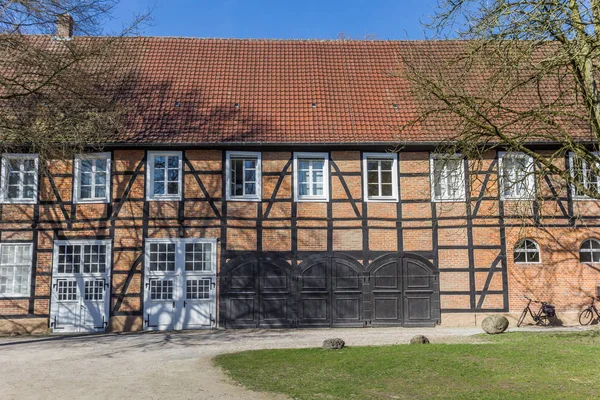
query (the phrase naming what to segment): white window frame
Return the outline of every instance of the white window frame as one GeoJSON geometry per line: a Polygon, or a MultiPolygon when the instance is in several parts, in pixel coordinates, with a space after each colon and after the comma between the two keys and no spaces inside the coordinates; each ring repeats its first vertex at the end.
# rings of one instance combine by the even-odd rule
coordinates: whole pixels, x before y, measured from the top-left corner
{"type": "Polygon", "coordinates": [[[15,204],[37,204],[38,200],[39,160],[38,154],[12,153],[6,153],[2,155],[2,181],[0,197],[2,203],[15,204]],[[34,169],[35,167],[33,197],[32,199],[26,198],[18,198],[14,199],[8,198],[8,160],[12,159],[30,159],[34,160],[34,169]]]}
{"type": "Polygon", "coordinates": [[[293,163],[294,195],[294,202],[329,202],[329,182],[330,178],[329,163],[329,153],[323,152],[295,152],[293,156],[293,163]],[[322,158],[324,162],[323,167],[323,195],[314,196],[306,195],[300,196],[299,193],[298,168],[298,159],[303,159],[306,158],[313,159],[322,158]]]}
{"type": "Polygon", "coordinates": [[[146,275],[156,277],[156,276],[177,275],[181,273],[192,275],[205,276],[213,276],[216,274],[217,264],[217,238],[149,238],[145,240],[144,251],[144,265],[146,275]],[[192,243],[209,243],[212,245],[211,252],[211,270],[207,271],[185,271],[185,245],[192,243]],[[150,271],[150,252],[151,244],[175,244],[175,267],[174,271],[150,271]]]}
{"type": "MultiPolygon", "coordinates": [[[[0,293],[0,298],[8,298],[29,297],[31,293],[31,276],[33,265],[33,243],[29,242],[5,242],[0,244],[0,257],[2,256],[3,248],[7,246],[29,246],[29,262],[30,260],[29,269],[27,275],[27,286],[26,284],[27,292],[25,293],[0,293]]],[[[14,291],[14,284],[13,289],[14,291]]]]}
{"type": "MultiPolygon", "coordinates": [[[[363,154],[363,184],[364,198],[366,202],[396,202],[399,200],[398,189],[398,153],[385,153],[367,152],[363,154]],[[392,196],[369,196],[368,191],[368,159],[387,160],[392,160],[392,196]]],[[[381,186],[381,171],[378,169],[378,185],[381,186]]]]}
{"type": "MultiPolygon", "coordinates": [[[[111,194],[111,152],[104,152],[102,153],[81,154],[75,155],[74,173],[73,196],[73,202],[78,204],[89,203],[109,203],[111,194]],[[106,160],[106,169],[104,172],[106,173],[105,192],[105,196],[101,197],[81,198],[81,164],[82,160],[106,160]]],[[[92,187],[99,186],[94,184],[92,187]]]]}
{"type": "Polygon", "coordinates": [[[53,259],[53,277],[60,279],[72,277],[82,277],[80,276],[99,278],[110,277],[112,269],[112,241],[108,239],[98,240],[91,240],[84,239],[80,240],[54,240],[53,259]],[[59,267],[59,246],[75,246],[98,245],[102,245],[106,246],[106,259],[105,272],[83,272],[82,267],[78,273],[72,272],[67,272],[59,273],[58,269],[59,267]]]}
{"type": "MultiPolygon", "coordinates": [[[[593,200],[589,196],[583,195],[578,195],[575,185],[571,185],[571,192],[573,200],[593,200]]],[[[571,176],[574,180],[575,176],[575,166],[574,164],[576,155],[571,151],[569,154],[569,167],[571,176]]],[[[583,164],[584,171],[587,167],[587,160],[581,160],[583,164]]],[[[597,186],[600,193],[600,175],[599,173],[598,178],[597,186]]],[[[593,152],[590,153],[600,157],[600,152],[593,152]]],[[[583,178],[587,180],[587,176],[584,172],[583,178]]],[[[588,185],[588,183],[584,183],[584,187],[588,185]]]]}
{"type": "Polygon", "coordinates": [[[262,194],[262,159],[261,152],[226,151],[226,199],[229,201],[260,201],[262,194]],[[252,195],[248,195],[236,196],[231,193],[231,158],[246,159],[256,159],[256,179],[255,183],[256,187],[256,193],[252,195]]]}
{"type": "MultiPolygon", "coordinates": [[[[579,262],[585,264],[599,264],[599,262],[595,262],[593,261],[594,257],[593,258],[593,253],[595,253],[594,249],[592,247],[583,249],[583,244],[587,241],[600,243],[600,239],[599,241],[598,239],[591,237],[588,238],[583,240],[581,243],[579,250],[579,262]],[[581,254],[582,252],[589,253],[590,255],[591,261],[581,261],[581,254]]],[[[598,248],[596,252],[600,252],[600,248],[599,250],[598,248]]]]}
{"type": "Polygon", "coordinates": [[[431,153],[430,158],[430,182],[431,198],[432,202],[462,202],[466,201],[466,187],[464,161],[462,154],[459,153],[453,154],[431,153]],[[461,167],[459,170],[461,186],[460,189],[460,194],[457,196],[452,198],[448,197],[437,197],[435,194],[435,161],[441,159],[457,159],[461,161],[461,167]]]}
{"type": "Polygon", "coordinates": [[[500,196],[501,200],[530,200],[534,198],[535,190],[535,182],[533,158],[521,152],[499,152],[499,161],[498,162],[500,186],[501,191],[500,196]],[[527,193],[513,196],[505,196],[505,188],[503,164],[505,158],[524,158],[528,160],[528,165],[526,173],[527,185],[526,189],[527,193]]]}
{"type": "MultiPolygon", "coordinates": [[[[149,151],[147,154],[146,177],[146,201],[172,201],[181,200],[183,176],[182,159],[183,155],[181,151],[149,151]],[[177,156],[179,159],[179,163],[178,167],[179,171],[178,178],[178,194],[164,194],[160,195],[154,194],[154,182],[153,178],[154,172],[154,160],[156,156],[177,156]]],[[[168,191],[168,190],[165,186],[165,190],[168,191]]]]}
{"type": "Polygon", "coordinates": [[[542,255],[541,250],[539,244],[535,240],[528,238],[519,239],[515,244],[513,248],[513,262],[520,265],[527,264],[542,264],[542,255]],[[538,254],[538,261],[527,261],[527,253],[535,253],[527,249],[521,249],[517,252],[526,254],[526,261],[522,262],[516,261],[514,255],[517,251],[517,246],[521,243],[525,243],[523,242],[528,241],[534,244],[536,250],[538,254]]]}

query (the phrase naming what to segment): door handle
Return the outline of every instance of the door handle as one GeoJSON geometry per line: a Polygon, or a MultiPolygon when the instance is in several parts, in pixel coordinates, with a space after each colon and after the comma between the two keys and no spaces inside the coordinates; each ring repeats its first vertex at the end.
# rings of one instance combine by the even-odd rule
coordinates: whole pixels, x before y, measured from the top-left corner
{"type": "Polygon", "coordinates": [[[185,300],[183,303],[183,307],[185,308],[187,303],[185,300]]]}
{"type": "Polygon", "coordinates": [[[172,304],[173,308],[175,308],[175,301],[173,301],[172,304]]]}
{"type": "Polygon", "coordinates": [[[216,288],[216,282],[215,282],[211,280],[211,288],[214,289],[216,288]]]}

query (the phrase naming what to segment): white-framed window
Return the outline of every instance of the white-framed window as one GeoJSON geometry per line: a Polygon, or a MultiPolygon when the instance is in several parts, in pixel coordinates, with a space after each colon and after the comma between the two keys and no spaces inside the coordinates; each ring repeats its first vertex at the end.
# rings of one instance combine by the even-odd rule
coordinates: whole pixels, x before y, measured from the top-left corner
{"type": "Polygon", "coordinates": [[[432,154],[430,160],[431,182],[431,196],[433,201],[440,202],[447,201],[451,202],[456,201],[465,201],[465,191],[464,160],[460,154],[432,154]]]}
{"type": "Polygon", "coordinates": [[[32,249],[33,247],[31,243],[2,243],[0,246],[0,297],[13,297],[28,296],[30,292],[30,282],[32,263],[32,249]]]}
{"type": "Polygon", "coordinates": [[[308,201],[325,202],[329,201],[329,157],[328,153],[294,153],[294,201],[308,201]]]}
{"type": "Polygon", "coordinates": [[[216,239],[200,239],[196,238],[182,239],[155,239],[146,239],[145,254],[147,272],[153,275],[168,275],[180,271],[187,273],[193,272],[201,275],[212,274],[215,272],[217,255],[216,243],[216,239]]]}
{"type": "Polygon", "coordinates": [[[74,173],[73,198],[75,203],[106,203],[110,201],[111,162],[111,157],[110,153],[95,153],[93,154],[80,154],[75,157],[74,173]]]}
{"type": "Polygon", "coordinates": [[[587,239],[582,242],[580,249],[580,262],[600,263],[600,242],[596,239],[587,239]]]}
{"type": "Polygon", "coordinates": [[[501,200],[508,200],[531,199],[535,197],[535,181],[533,159],[529,156],[523,153],[505,152],[499,152],[499,163],[501,191],[501,200]]]}
{"type": "Polygon", "coordinates": [[[166,151],[164,152],[149,152],[147,163],[147,200],[177,200],[181,199],[182,174],[182,152],[176,151],[166,151]]]}
{"type": "Polygon", "coordinates": [[[540,250],[538,244],[534,241],[530,239],[521,239],[515,244],[514,251],[514,262],[518,264],[523,263],[540,263],[540,250]]]}
{"type": "Polygon", "coordinates": [[[38,154],[4,154],[2,158],[2,189],[1,198],[4,203],[26,203],[33,204],[37,203],[38,187],[38,154]]]}
{"type": "MultiPolygon", "coordinates": [[[[599,169],[600,165],[597,164],[595,169],[591,168],[587,161],[582,159],[570,152],[569,157],[571,168],[571,175],[575,181],[579,183],[579,185],[587,190],[600,193],[600,178],[596,172],[599,169]]],[[[572,185],[572,197],[575,199],[587,199],[589,197],[579,191],[575,185],[572,185]]],[[[599,156],[600,153],[595,152],[594,155],[599,156]]]]}
{"type": "Polygon", "coordinates": [[[242,152],[228,151],[226,154],[226,178],[227,186],[226,190],[227,200],[235,200],[258,201],[261,199],[261,152],[242,152]]]}
{"type": "Polygon", "coordinates": [[[396,153],[363,153],[363,175],[364,197],[367,201],[377,201],[381,202],[398,201],[398,157],[396,153]]]}
{"type": "Polygon", "coordinates": [[[110,242],[105,240],[86,240],[82,241],[55,241],[55,273],[58,275],[69,274],[67,275],[84,274],[106,274],[110,268],[110,242]]]}

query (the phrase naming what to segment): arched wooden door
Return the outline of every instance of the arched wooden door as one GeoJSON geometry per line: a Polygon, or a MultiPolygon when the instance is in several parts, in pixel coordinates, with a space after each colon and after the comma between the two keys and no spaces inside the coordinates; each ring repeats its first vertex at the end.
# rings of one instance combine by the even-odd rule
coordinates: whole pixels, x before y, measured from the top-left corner
{"type": "Polygon", "coordinates": [[[415,254],[407,253],[395,253],[383,256],[375,260],[369,267],[371,302],[371,325],[433,326],[440,321],[439,271],[428,260],[415,254]]]}
{"type": "Polygon", "coordinates": [[[230,328],[277,327],[287,327],[291,325],[293,317],[291,303],[292,295],[290,267],[286,261],[269,255],[258,257],[254,255],[243,255],[227,263],[221,272],[221,294],[220,315],[223,326],[230,328]]]}
{"type": "Polygon", "coordinates": [[[308,258],[300,264],[298,281],[297,326],[302,327],[358,326],[364,326],[363,307],[363,287],[366,281],[363,268],[355,259],[342,255],[333,256],[327,255],[316,255],[308,258]]]}

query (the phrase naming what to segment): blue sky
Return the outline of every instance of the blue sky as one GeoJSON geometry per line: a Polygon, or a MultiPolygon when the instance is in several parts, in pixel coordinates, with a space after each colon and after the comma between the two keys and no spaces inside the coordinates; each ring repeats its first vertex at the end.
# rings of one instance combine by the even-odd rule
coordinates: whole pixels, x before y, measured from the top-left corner
{"type": "Polygon", "coordinates": [[[424,35],[420,22],[428,19],[432,14],[437,1],[430,0],[263,0],[122,0],[114,14],[115,18],[107,23],[107,33],[120,31],[123,24],[130,20],[133,13],[140,13],[153,8],[153,23],[143,29],[143,34],[153,36],[220,37],[232,38],[337,39],[342,31],[346,37],[361,39],[367,37],[379,39],[423,39],[424,35]]]}

